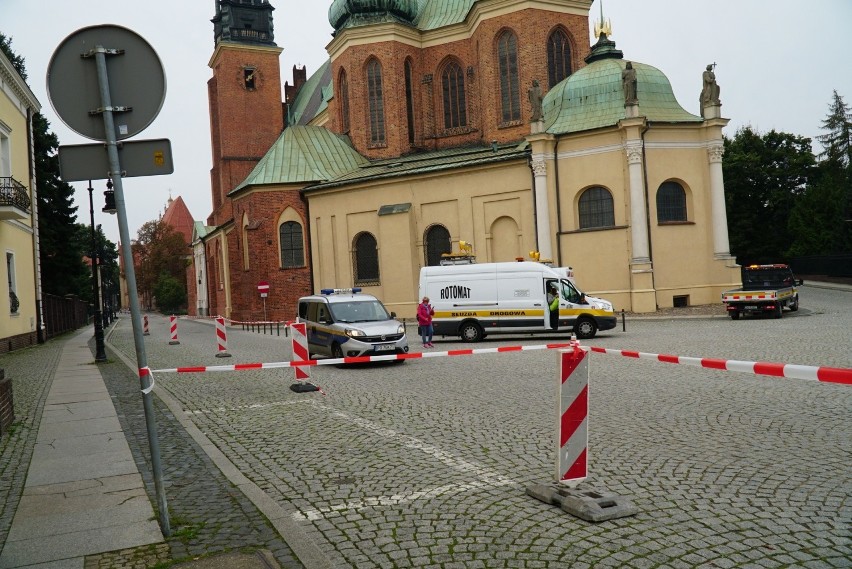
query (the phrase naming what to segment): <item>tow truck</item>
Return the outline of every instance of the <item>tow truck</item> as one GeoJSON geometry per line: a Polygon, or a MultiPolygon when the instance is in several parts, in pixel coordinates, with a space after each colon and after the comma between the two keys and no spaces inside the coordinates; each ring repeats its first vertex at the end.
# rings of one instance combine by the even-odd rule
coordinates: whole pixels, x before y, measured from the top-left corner
{"type": "Polygon", "coordinates": [[[769,264],[765,265],[745,265],[741,267],[742,288],[722,292],[722,302],[726,304],[726,308],[731,319],[736,320],[743,314],[770,314],[775,318],[781,318],[784,306],[791,311],[797,311],[799,307],[799,300],[797,287],[802,285],[802,279],[796,279],[790,267],[785,264],[769,264]]]}

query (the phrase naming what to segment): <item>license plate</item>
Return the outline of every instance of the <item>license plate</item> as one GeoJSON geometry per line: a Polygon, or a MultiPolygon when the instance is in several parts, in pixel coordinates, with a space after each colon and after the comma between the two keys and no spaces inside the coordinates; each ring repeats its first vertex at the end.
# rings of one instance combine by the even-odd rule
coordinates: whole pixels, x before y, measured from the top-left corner
{"type": "Polygon", "coordinates": [[[391,343],[389,344],[379,344],[374,347],[375,351],[392,351],[395,349],[395,345],[391,343]]]}
{"type": "Polygon", "coordinates": [[[758,307],[755,305],[747,305],[743,307],[745,308],[743,309],[750,310],[756,310],[758,307]]]}

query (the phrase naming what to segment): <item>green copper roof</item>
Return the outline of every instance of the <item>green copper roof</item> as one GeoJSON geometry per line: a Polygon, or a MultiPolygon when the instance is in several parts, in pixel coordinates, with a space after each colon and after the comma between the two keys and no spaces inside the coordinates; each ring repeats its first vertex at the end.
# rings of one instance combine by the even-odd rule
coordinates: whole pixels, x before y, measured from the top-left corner
{"type": "Polygon", "coordinates": [[[470,11],[476,0],[421,0],[419,4],[419,9],[418,14],[415,20],[415,24],[418,29],[424,31],[431,30],[450,25],[462,22],[470,11]]]}
{"type": "Polygon", "coordinates": [[[287,125],[306,125],[323,110],[327,107],[327,98],[332,90],[327,89],[331,84],[331,67],[329,59],[315,72],[311,75],[299,90],[293,103],[290,107],[287,119],[287,125]]]}
{"type": "Polygon", "coordinates": [[[470,10],[477,0],[334,0],[329,10],[329,21],[336,31],[347,28],[387,22],[396,22],[411,25],[422,31],[432,30],[464,21],[470,10]]]}
{"type": "Polygon", "coordinates": [[[424,174],[440,171],[472,167],[494,163],[528,158],[528,142],[503,146],[477,146],[459,147],[373,161],[362,165],[326,182],[309,187],[306,191],[366,182],[372,180],[424,174]]]}
{"type": "MultiPolygon", "coordinates": [[[[547,133],[562,134],[613,126],[625,117],[624,96],[621,74],[627,62],[623,59],[608,58],[592,62],[552,88],[543,99],[542,107],[547,133]]],[[[637,78],[638,114],[649,121],[670,122],[702,122],[701,118],[688,112],[681,107],[674,96],[670,82],[661,71],[649,65],[632,62],[637,78]]]]}
{"type": "Polygon", "coordinates": [[[323,127],[309,126],[291,126],[285,130],[245,180],[230,193],[232,194],[248,186],[272,184],[296,184],[323,181],[335,178],[360,166],[368,163],[367,159],[356,152],[344,137],[339,136],[323,127]]]}

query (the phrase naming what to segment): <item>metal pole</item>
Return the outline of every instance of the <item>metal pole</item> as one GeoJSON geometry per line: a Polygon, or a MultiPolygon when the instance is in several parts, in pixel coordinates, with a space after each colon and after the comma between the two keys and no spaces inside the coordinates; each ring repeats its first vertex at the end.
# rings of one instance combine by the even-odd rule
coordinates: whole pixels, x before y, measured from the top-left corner
{"type": "Polygon", "coordinates": [[[90,256],[92,265],[92,269],[94,317],[94,332],[96,344],[96,350],[95,361],[100,363],[107,361],[105,350],[102,317],[102,313],[100,305],[100,287],[98,269],[98,258],[94,220],[93,203],[93,190],[90,179],[88,188],[90,205],[91,237],[91,251],[90,256]]]}
{"type": "Polygon", "coordinates": [[[171,536],[168,508],[163,485],[163,479],[159,445],[151,389],[153,380],[151,374],[143,371],[148,369],[147,359],[142,331],[142,323],[133,258],[127,222],[120,165],[106,62],[106,49],[102,46],[96,46],[94,53],[97,66],[98,81],[104,122],[106,145],[109,161],[110,177],[113,181],[122,252],[124,260],[133,332],[142,391],[142,396],[158,506],[161,530],[166,537],[171,536]]]}

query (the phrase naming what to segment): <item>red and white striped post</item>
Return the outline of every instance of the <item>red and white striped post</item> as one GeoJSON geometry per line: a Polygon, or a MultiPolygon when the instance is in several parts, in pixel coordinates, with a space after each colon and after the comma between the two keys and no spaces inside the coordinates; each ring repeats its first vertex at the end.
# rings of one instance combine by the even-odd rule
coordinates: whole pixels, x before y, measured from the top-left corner
{"type": "Polygon", "coordinates": [[[143,315],[143,335],[147,337],[150,333],[149,332],[149,326],[148,317],[147,315],[143,315]]]}
{"type": "Polygon", "coordinates": [[[588,384],[589,376],[588,355],[575,340],[573,347],[567,350],[560,350],[559,406],[557,483],[574,487],[587,478],[588,416],[588,384]]]}
{"type": "Polygon", "coordinates": [[[175,345],[179,344],[177,330],[177,320],[176,316],[172,315],[170,317],[170,327],[171,339],[169,343],[171,345],[175,345]]]}
{"type": "MultiPolygon", "coordinates": [[[[292,323],[291,327],[293,331],[292,340],[292,361],[306,361],[310,359],[306,335],[306,323],[292,323]]],[[[294,366],[296,381],[308,380],[310,377],[308,366],[294,366]]]]}
{"type": "Polygon", "coordinates": [[[227,351],[227,337],[224,317],[219,316],[215,318],[216,324],[216,332],[218,348],[218,351],[215,357],[222,358],[232,356],[227,351]]]}

